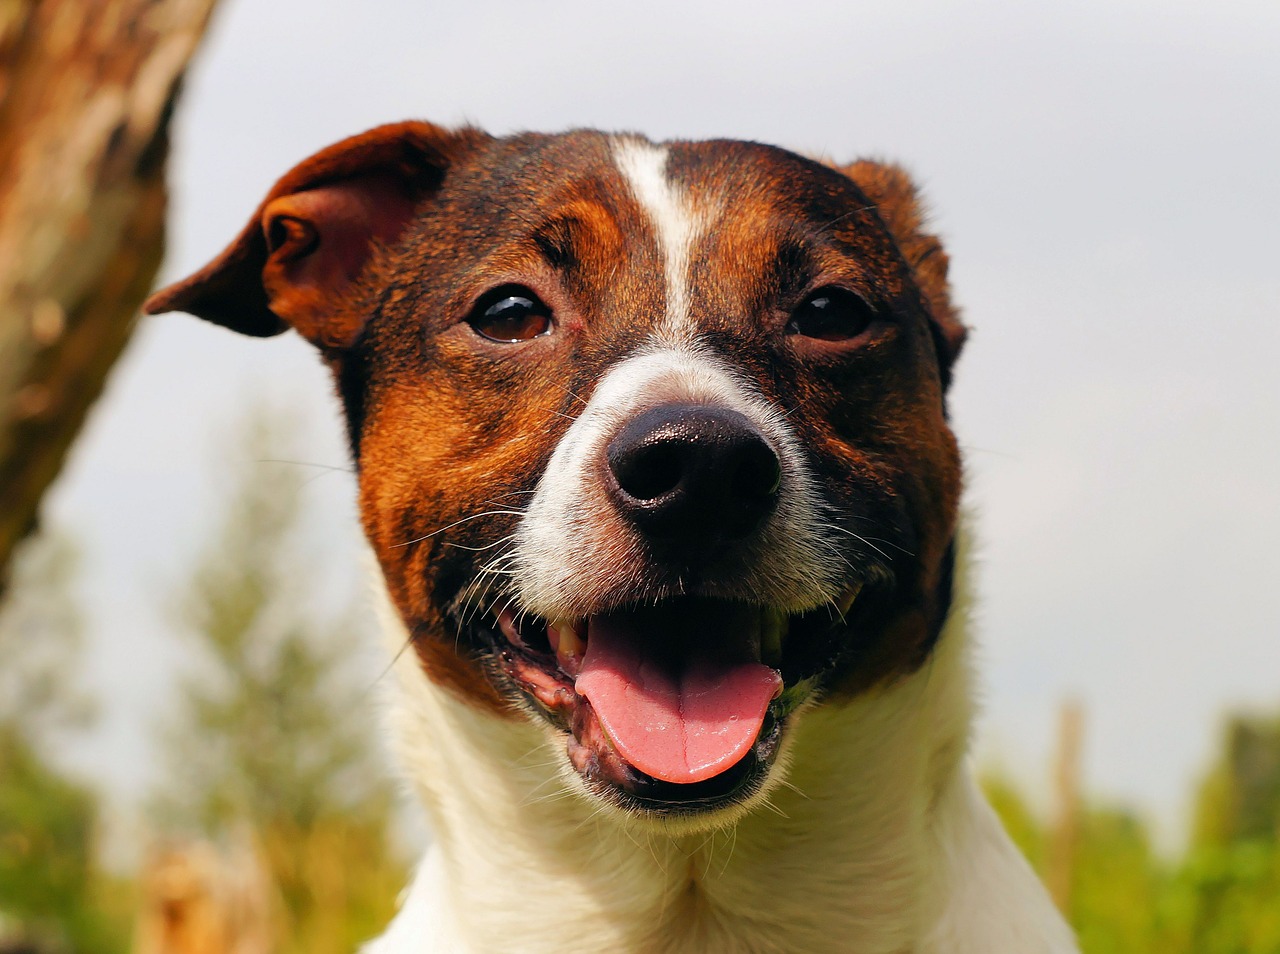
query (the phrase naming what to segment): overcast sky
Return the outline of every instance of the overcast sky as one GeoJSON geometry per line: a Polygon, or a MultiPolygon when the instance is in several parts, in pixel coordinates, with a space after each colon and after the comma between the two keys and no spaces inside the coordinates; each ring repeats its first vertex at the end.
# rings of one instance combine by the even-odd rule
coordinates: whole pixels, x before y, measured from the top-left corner
{"type": "MultiPolygon", "coordinates": [[[[984,708],[978,750],[1034,786],[1047,776],[1057,706],[1072,695],[1086,704],[1085,778],[1092,791],[1143,807],[1172,831],[1228,709],[1280,709],[1280,555],[1280,265],[1280,3],[862,3],[482,2],[225,2],[180,103],[174,148],[171,247],[163,278],[173,280],[202,265],[237,232],[273,180],[311,151],[377,123],[411,117],[478,124],[494,132],[586,126],[640,130],[655,138],[751,137],[846,161],[862,155],[900,160],[922,183],[952,257],[954,293],[974,330],[958,368],[951,413],[968,458],[968,502],[974,514],[984,708]]],[[[307,410],[315,425],[306,460],[344,465],[335,405],[314,356],[294,335],[258,342],[180,315],[145,320],[50,501],[49,516],[82,540],[92,644],[91,683],[106,698],[107,720],[73,758],[125,798],[142,791],[156,770],[150,743],[183,651],[166,624],[165,594],[209,530],[229,421],[263,393],[307,410]]],[[[331,472],[308,485],[306,507],[339,574],[358,574],[350,478],[331,472]]]]}

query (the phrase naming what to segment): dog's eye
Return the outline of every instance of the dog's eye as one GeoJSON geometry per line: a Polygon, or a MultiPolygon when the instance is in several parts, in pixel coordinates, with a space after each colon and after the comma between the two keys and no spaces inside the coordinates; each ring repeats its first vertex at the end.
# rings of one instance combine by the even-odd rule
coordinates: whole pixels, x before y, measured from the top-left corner
{"type": "Polygon", "coordinates": [[[843,288],[827,287],[815,291],[794,311],[786,328],[787,333],[825,341],[836,342],[848,341],[859,336],[878,318],[875,310],[860,296],[843,288]]]}
{"type": "Polygon", "coordinates": [[[490,340],[503,343],[518,343],[551,333],[553,322],[550,309],[529,289],[518,286],[508,286],[489,293],[480,300],[467,321],[478,334],[490,340]]]}

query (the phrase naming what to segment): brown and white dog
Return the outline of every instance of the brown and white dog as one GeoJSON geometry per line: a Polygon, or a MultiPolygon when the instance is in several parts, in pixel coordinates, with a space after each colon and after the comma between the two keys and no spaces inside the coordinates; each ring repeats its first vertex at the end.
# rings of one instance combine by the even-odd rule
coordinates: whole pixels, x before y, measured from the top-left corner
{"type": "Polygon", "coordinates": [[[151,298],[147,311],[184,310],[253,336],[296,329],[322,352],[345,407],[365,529],[386,583],[388,628],[402,647],[393,723],[398,752],[428,812],[436,839],[377,953],[598,951],[1015,954],[1075,951],[1072,937],[974,785],[965,763],[973,697],[956,555],[961,462],[945,413],[946,386],[966,333],[948,298],[946,254],[923,226],[912,184],[898,168],[866,161],[835,169],[769,146],[729,141],[664,143],[587,131],[503,138],[409,121],[378,128],[311,156],[279,181],[237,239],[205,269],[151,298]]]}

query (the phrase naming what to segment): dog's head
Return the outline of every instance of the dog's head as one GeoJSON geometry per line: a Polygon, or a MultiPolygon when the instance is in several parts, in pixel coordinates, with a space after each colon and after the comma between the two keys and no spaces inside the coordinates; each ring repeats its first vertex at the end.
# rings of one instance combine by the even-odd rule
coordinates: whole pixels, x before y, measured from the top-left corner
{"type": "Polygon", "coordinates": [[[204,270],[152,297],[147,311],[184,310],[254,336],[295,328],[323,352],[345,405],[365,527],[427,675],[506,718],[538,720],[563,741],[564,757],[590,792],[635,813],[706,813],[745,801],[761,788],[797,709],[816,699],[836,702],[913,671],[927,658],[947,610],[961,471],[943,400],[964,331],[948,301],[945,253],[922,228],[912,185],[898,169],[866,161],[835,169],[762,144],[724,141],[654,145],[638,137],[583,132],[503,138],[413,122],[378,128],[313,155],[279,181],[237,240],[204,270]]]}

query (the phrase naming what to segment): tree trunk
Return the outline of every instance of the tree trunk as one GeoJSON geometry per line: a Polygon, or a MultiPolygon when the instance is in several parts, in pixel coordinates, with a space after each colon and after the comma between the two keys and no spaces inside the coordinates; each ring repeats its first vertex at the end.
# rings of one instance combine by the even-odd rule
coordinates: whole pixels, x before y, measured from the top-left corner
{"type": "Polygon", "coordinates": [[[134,327],[139,306],[151,284],[163,254],[169,121],[184,71],[206,27],[215,0],[0,0],[0,591],[14,546],[34,525],[39,504],[134,327]]]}

